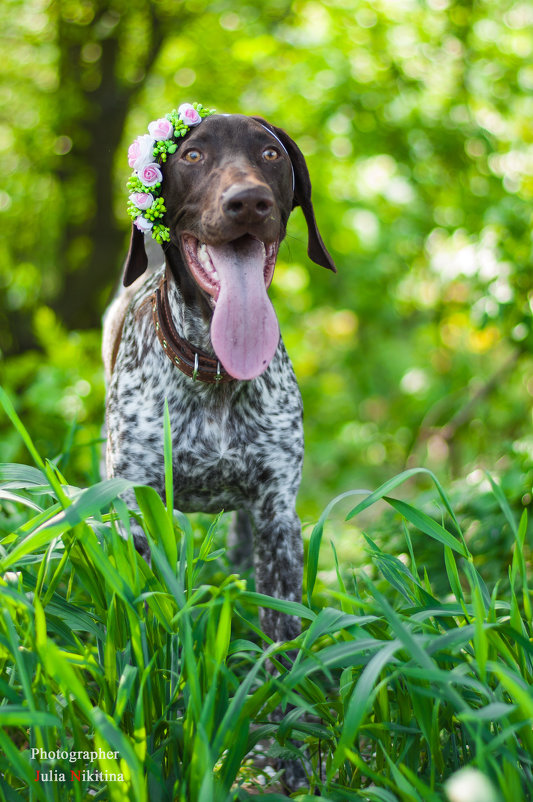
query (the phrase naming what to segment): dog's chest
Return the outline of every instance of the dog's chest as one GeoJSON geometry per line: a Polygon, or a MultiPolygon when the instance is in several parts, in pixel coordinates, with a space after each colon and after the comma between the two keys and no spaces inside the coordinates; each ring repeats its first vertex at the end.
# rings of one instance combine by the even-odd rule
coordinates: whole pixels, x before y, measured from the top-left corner
{"type": "Polygon", "coordinates": [[[295,495],[299,482],[303,454],[302,401],[291,363],[281,341],[269,368],[257,379],[243,382],[237,381],[218,386],[194,382],[178,370],[166,356],[157,339],[148,310],[143,306],[143,314],[131,315],[125,325],[115,373],[108,393],[108,425],[112,455],[111,475],[126,475],[156,484],[161,493],[164,474],[163,443],[163,413],[165,398],[168,404],[172,436],[172,455],[176,506],[185,511],[199,510],[216,512],[250,506],[266,488],[276,487],[281,495],[291,492],[295,495]]]}
{"type": "Polygon", "coordinates": [[[233,398],[230,389],[225,399],[217,399],[215,393],[210,394],[210,404],[205,399],[177,392],[170,393],[169,400],[173,447],[173,467],[178,506],[184,510],[202,509],[208,512],[244,506],[257,495],[258,489],[274,484],[292,484],[299,470],[303,452],[303,439],[301,421],[301,402],[295,379],[288,399],[284,392],[273,395],[265,390],[250,392],[249,387],[233,398]]]}

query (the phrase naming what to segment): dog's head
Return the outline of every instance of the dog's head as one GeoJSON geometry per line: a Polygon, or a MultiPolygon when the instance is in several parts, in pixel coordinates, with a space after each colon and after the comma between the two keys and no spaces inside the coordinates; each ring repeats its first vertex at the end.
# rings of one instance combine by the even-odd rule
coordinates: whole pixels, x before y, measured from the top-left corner
{"type": "MultiPolygon", "coordinates": [[[[169,228],[170,242],[166,248],[178,250],[195,283],[208,298],[212,308],[211,339],[217,357],[230,374],[241,379],[254,378],[264,371],[275,353],[279,338],[277,319],[267,294],[274,270],[279,245],[285,234],[289,214],[295,206],[301,205],[308,228],[308,255],[315,263],[335,271],[335,267],[318,231],[311,199],[311,183],[303,154],[287,133],[259,117],[236,115],[211,115],[186,135],[161,169],[163,179],[161,192],[166,208],[164,223],[169,228]]],[[[134,226],[124,274],[124,285],[130,285],[147,267],[143,234],[134,226]]]]}

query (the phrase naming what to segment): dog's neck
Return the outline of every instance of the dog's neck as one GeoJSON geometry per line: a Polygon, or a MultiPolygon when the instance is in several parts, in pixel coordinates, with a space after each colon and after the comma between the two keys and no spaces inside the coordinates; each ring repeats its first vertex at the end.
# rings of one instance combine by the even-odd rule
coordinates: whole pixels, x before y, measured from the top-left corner
{"type": "Polygon", "coordinates": [[[204,294],[191,276],[177,247],[172,244],[165,251],[168,286],[168,297],[174,322],[179,333],[193,345],[214,354],[209,332],[212,316],[212,310],[204,294]]]}

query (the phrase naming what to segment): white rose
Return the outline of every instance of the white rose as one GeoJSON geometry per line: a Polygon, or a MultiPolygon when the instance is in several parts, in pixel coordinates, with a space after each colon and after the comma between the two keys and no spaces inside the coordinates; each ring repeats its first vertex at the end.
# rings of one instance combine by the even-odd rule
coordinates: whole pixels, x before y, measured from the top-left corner
{"type": "Polygon", "coordinates": [[[141,136],[137,137],[134,144],[137,143],[135,154],[136,158],[130,166],[138,173],[153,161],[153,151],[155,143],[154,139],[148,134],[146,134],[141,136]]]}

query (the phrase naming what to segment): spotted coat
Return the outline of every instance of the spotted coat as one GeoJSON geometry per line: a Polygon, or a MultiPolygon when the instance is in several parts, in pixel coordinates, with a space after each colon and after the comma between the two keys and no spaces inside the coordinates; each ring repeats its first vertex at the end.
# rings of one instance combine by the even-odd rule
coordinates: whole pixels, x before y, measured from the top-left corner
{"type": "MultiPolygon", "coordinates": [[[[108,378],[106,414],[107,440],[107,474],[150,486],[164,494],[163,411],[167,399],[171,423],[175,506],[185,512],[232,510],[243,511],[253,524],[253,550],[256,587],[259,592],[295,602],[301,599],[303,553],[300,522],[295,510],[303,457],[302,400],[292,366],[281,339],[268,368],[256,378],[215,385],[192,380],[173,365],[157,341],[149,300],[162,278],[164,266],[146,275],[146,258],[135,229],[125,274],[128,287],[109,309],[104,325],[104,356],[108,378]],[[111,351],[117,354],[113,369],[111,351]]],[[[285,132],[257,118],[234,115],[210,117],[192,132],[164,168],[164,193],[172,239],[166,252],[169,307],[179,336],[214,356],[210,335],[210,307],[186,267],[180,236],[193,235],[200,242],[231,242],[244,234],[268,243],[283,238],[290,209],[300,204],[308,226],[310,259],[325,267],[336,270],[317,230],[311,199],[311,186],[303,155],[285,132]],[[196,150],[207,154],[204,164],[187,165],[185,148],[193,143],[196,150]],[[227,201],[236,187],[246,204],[227,201]],[[272,150],[278,147],[279,160],[272,162],[272,150]],[[262,151],[268,154],[268,162],[261,159],[262,151]]],[[[288,640],[298,635],[297,620],[265,609],[260,623],[273,640],[288,640]]],[[[140,525],[131,522],[136,549],[148,558],[148,544],[140,525]]],[[[125,499],[134,508],[135,498],[131,491],[125,499]]]]}
{"type": "MultiPolygon", "coordinates": [[[[164,488],[163,449],[163,419],[164,399],[168,401],[172,434],[175,506],[185,512],[200,511],[217,513],[221,510],[246,510],[255,525],[255,574],[257,591],[285,599],[300,600],[302,571],[301,526],[294,507],[300,480],[303,451],[302,401],[292,366],[282,341],[268,369],[257,379],[217,385],[195,382],[175,368],[159,345],[153,324],[149,298],[161,280],[162,268],[153,274],[135,295],[128,310],[107,399],[107,476],[118,476],[151,486],[162,495],[164,488]]],[[[212,354],[208,330],[198,309],[187,308],[176,285],[169,287],[171,309],[179,334],[212,354]]],[[[274,616],[267,610],[263,623],[276,639],[286,639],[296,634],[294,622],[274,616]]],[[[147,557],[148,552],[146,540],[140,527],[133,525],[136,548],[147,557]]],[[[134,504],[132,493],[127,500],[134,504]]]]}

